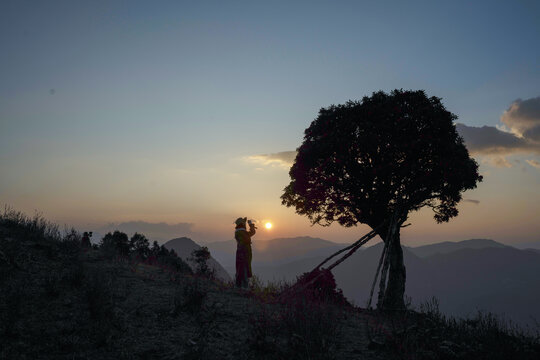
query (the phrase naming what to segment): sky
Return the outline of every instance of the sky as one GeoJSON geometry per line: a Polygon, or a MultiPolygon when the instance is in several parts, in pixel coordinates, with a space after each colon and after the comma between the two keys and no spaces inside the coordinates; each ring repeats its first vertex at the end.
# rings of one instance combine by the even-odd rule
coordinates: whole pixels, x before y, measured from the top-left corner
{"type": "Polygon", "coordinates": [[[412,225],[402,230],[402,243],[412,245],[486,237],[508,244],[540,241],[540,26],[538,1],[161,1],[56,1],[38,2],[9,0],[0,2],[0,203],[31,214],[37,210],[50,220],[85,230],[102,230],[124,226],[161,238],[189,236],[199,243],[232,239],[234,221],[239,215],[274,224],[272,230],[259,229],[256,239],[311,235],[338,242],[352,242],[369,230],[365,225],[351,228],[310,226],[308,219],[281,205],[280,194],[289,181],[288,168],[307,128],[320,108],[368,96],[377,90],[424,89],[428,96],[439,96],[447,109],[458,116],[458,128],[485,179],[476,189],[465,193],[458,217],[445,224],[437,224],[427,208],[409,216],[412,225]]]}

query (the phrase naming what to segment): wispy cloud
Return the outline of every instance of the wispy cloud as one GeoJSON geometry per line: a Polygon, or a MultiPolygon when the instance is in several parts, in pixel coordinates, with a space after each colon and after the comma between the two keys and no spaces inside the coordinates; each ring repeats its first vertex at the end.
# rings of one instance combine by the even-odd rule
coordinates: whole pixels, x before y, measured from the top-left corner
{"type": "Polygon", "coordinates": [[[505,156],[497,155],[488,155],[482,157],[482,163],[495,167],[500,168],[511,168],[512,164],[507,160],[505,156]]]}
{"type": "Polygon", "coordinates": [[[471,199],[463,199],[464,202],[467,202],[472,203],[477,205],[481,202],[479,200],[471,199]]]}
{"type": "Polygon", "coordinates": [[[282,152],[268,154],[254,155],[246,157],[245,160],[251,162],[264,165],[277,166],[289,169],[292,165],[296,156],[296,151],[284,151],[282,152]]]}
{"type": "Polygon", "coordinates": [[[528,164],[536,168],[540,169],[540,162],[530,159],[532,160],[525,160],[528,164]]]}

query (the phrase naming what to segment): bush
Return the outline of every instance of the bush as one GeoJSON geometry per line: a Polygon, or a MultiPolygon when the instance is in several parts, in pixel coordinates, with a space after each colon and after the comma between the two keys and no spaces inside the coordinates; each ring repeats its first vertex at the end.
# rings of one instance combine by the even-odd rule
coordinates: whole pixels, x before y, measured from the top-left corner
{"type": "Polygon", "coordinates": [[[313,303],[326,303],[349,307],[350,305],[345,298],[341,289],[338,289],[333,275],[330,270],[322,269],[317,269],[313,271],[305,273],[299,277],[294,285],[284,288],[280,297],[280,301],[286,303],[295,303],[299,301],[305,301],[313,303]]]}
{"type": "Polygon", "coordinates": [[[211,256],[208,248],[204,246],[198,249],[192,251],[190,259],[192,261],[196,264],[196,269],[195,273],[206,277],[213,278],[215,275],[215,270],[209,267],[207,263],[211,256]]]}
{"type": "Polygon", "coordinates": [[[129,255],[130,246],[127,234],[126,234],[117,230],[113,233],[109,232],[101,239],[100,246],[104,253],[108,257],[114,256],[116,254],[123,256],[129,255]]]}
{"type": "Polygon", "coordinates": [[[143,234],[136,233],[131,237],[130,242],[130,249],[134,252],[142,259],[146,259],[149,255],[150,254],[149,241],[143,234]]]}

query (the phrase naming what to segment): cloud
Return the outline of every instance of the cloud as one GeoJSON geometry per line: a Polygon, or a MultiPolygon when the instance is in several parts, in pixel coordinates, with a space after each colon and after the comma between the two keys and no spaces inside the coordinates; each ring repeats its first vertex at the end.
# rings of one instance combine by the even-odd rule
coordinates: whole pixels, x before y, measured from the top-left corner
{"type": "Polygon", "coordinates": [[[105,233],[112,231],[119,230],[128,234],[131,235],[136,232],[143,234],[149,238],[157,240],[171,240],[169,239],[185,236],[189,236],[193,234],[193,228],[194,224],[190,223],[184,223],[168,224],[163,222],[157,223],[153,223],[142,221],[129,221],[116,224],[117,223],[111,223],[107,224],[96,231],[100,233],[105,233]]]}
{"type": "MultiPolygon", "coordinates": [[[[503,114],[500,119],[501,123],[494,126],[486,126],[478,127],[470,126],[460,123],[455,124],[457,131],[462,136],[469,151],[473,155],[483,156],[482,162],[497,167],[512,167],[511,163],[504,156],[515,154],[540,154],[540,96],[526,100],[516,99],[503,114]]],[[[265,165],[278,166],[288,169],[293,164],[297,151],[285,151],[277,153],[248,156],[245,160],[265,165]]],[[[538,161],[528,160],[529,165],[537,167],[538,161]]]]}
{"type": "Polygon", "coordinates": [[[525,160],[528,164],[536,168],[540,169],[540,162],[539,162],[535,160],[525,160]]]}
{"type": "Polygon", "coordinates": [[[501,117],[501,122],[507,126],[511,132],[520,137],[532,140],[537,142],[540,141],[540,97],[523,100],[519,99],[513,102],[507,110],[503,114],[501,117]]]}
{"type": "Polygon", "coordinates": [[[482,163],[483,163],[499,168],[511,168],[512,164],[503,156],[497,155],[487,155],[482,158],[482,163]]]}
{"type": "Polygon", "coordinates": [[[497,167],[511,167],[512,165],[506,160],[505,156],[515,154],[540,154],[540,97],[523,100],[519,99],[513,102],[500,118],[501,124],[494,126],[474,127],[459,123],[455,125],[458,133],[463,137],[469,151],[474,155],[481,155],[486,156],[482,161],[497,167]]]}
{"type": "Polygon", "coordinates": [[[264,165],[279,166],[287,169],[291,167],[293,163],[296,156],[296,151],[284,151],[282,152],[269,154],[255,155],[246,157],[247,161],[256,163],[264,165]]]}
{"type": "Polygon", "coordinates": [[[458,123],[456,126],[457,131],[463,138],[468,149],[472,154],[481,155],[507,155],[515,153],[540,153],[540,144],[526,138],[521,138],[514,134],[509,132],[502,131],[495,127],[490,126],[474,127],[458,123]]]}
{"type": "Polygon", "coordinates": [[[477,205],[481,202],[479,200],[471,199],[463,199],[464,202],[469,202],[474,204],[478,204],[477,205]]]}

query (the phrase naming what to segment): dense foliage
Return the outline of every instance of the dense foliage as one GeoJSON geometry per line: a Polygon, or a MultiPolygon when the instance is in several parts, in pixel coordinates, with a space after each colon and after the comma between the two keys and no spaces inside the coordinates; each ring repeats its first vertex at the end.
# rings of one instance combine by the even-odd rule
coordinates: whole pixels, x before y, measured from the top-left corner
{"type": "Polygon", "coordinates": [[[308,216],[312,223],[328,225],[335,221],[345,226],[351,226],[364,222],[374,228],[391,215],[397,207],[410,211],[426,206],[432,207],[438,222],[447,221],[458,214],[456,206],[465,190],[474,188],[482,178],[478,173],[478,165],[469,155],[461,137],[457,133],[453,122],[457,117],[445,109],[439,98],[429,97],[422,91],[393,90],[389,95],[381,91],[359,101],[350,101],[343,105],[334,105],[320,110],[318,116],[305,131],[304,139],[290,172],[291,182],[284,190],[282,197],[283,205],[294,207],[299,214],[308,216]]]}

